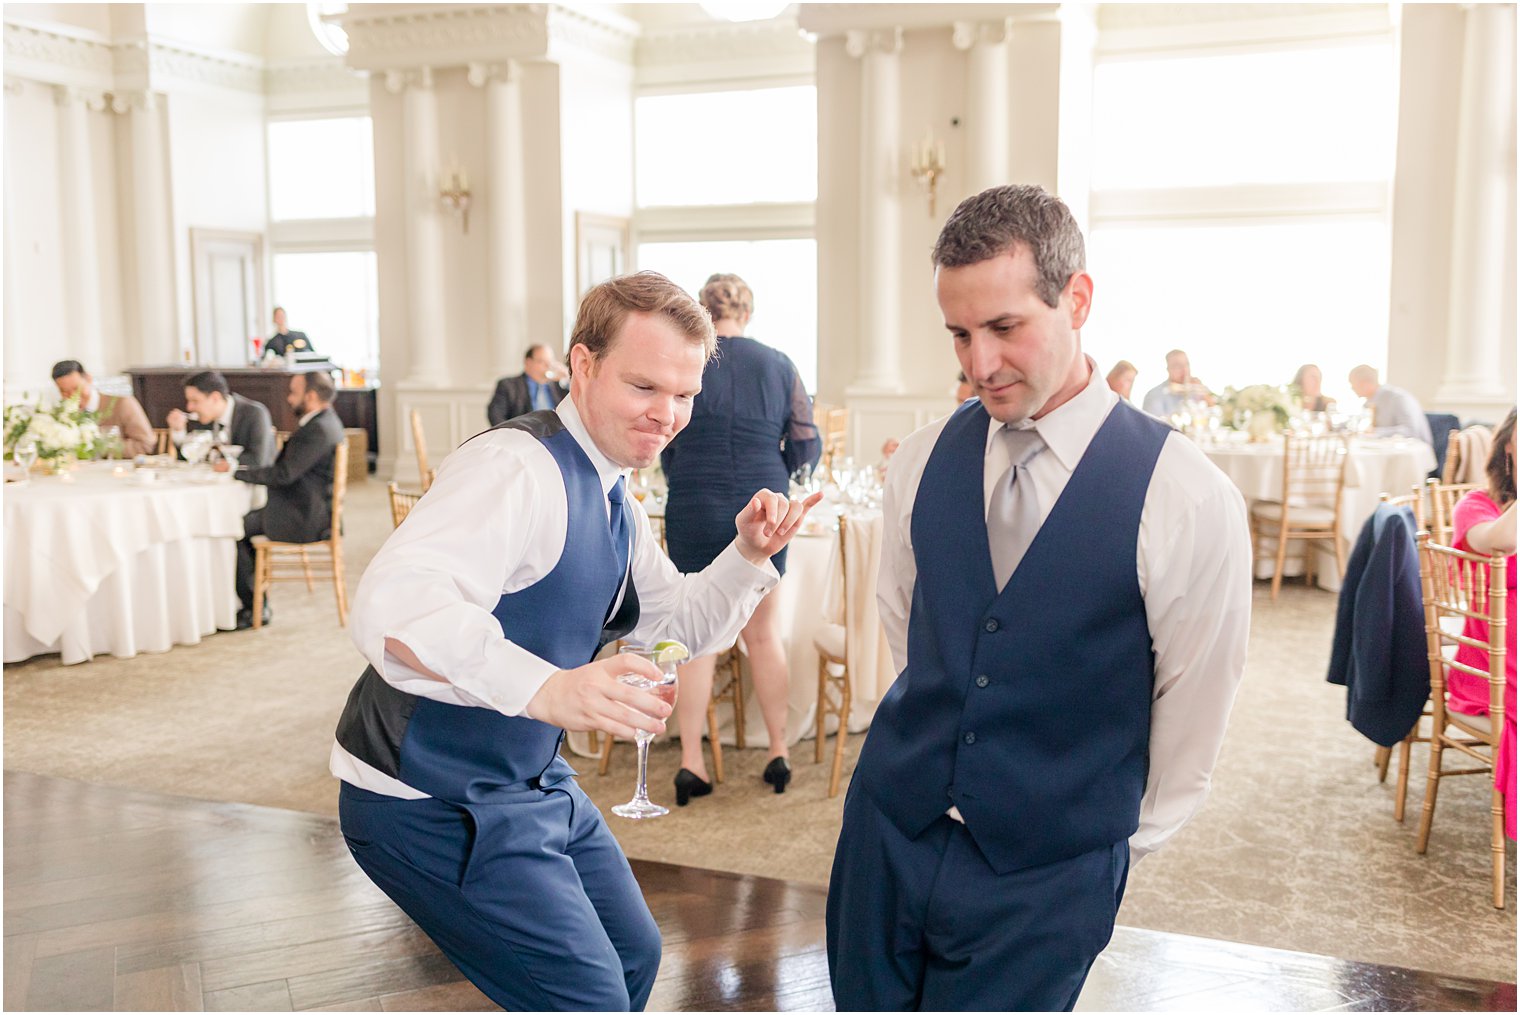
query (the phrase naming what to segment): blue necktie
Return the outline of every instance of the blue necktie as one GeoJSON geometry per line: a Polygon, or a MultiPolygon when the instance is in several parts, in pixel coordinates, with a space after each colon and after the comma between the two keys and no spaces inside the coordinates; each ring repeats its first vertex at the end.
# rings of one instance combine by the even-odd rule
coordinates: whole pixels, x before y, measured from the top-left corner
{"type": "Polygon", "coordinates": [[[529,380],[532,391],[532,403],[535,410],[549,410],[554,408],[548,384],[529,380]]]}
{"type": "Polygon", "coordinates": [[[609,524],[612,542],[618,564],[619,582],[626,575],[629,564],[629,533],[625,506],[626,488],[625,478],[620,476],[608,494],[610,508],[609,517],[609,524]]]}

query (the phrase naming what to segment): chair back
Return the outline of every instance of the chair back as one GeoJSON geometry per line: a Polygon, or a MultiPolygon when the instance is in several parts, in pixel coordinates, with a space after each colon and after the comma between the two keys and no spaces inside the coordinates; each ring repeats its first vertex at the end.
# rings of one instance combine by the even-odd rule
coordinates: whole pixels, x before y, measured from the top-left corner
{"type": "Polygon", "coordinates": [[[422,486],[424,493],[430,487],[432,479],[432,473],[429,468],[426,447],[425,433],[420,412],[415,408],[410,411],[410,423],[422,486]]]}
{"type": "Polygon", "coordinates": [[[390,481],[387,486],[393,523],[393,527],[399,526],[422,496],[421,492],[401,491],[395,481],[390,481]]]}
{"type": "Polygon", "coordinates": [[[841,458],[847,455],[849,414],[847,409],[827,407],[815,416],[820,424],[820,431],[823,445],[820,466],[826,468],[832,466],[837,458],[841,458]]]}
{"type": "Polygon", "coordinates": [[[1456,429],[1449,432],[1447,436],[1445,453],[1440,466],[1440,482],[1446,484],[1454,483],[1462,465],[1462,448],[1463,442],[1461,429],[1456,429]]]}
{"type": "Polygon", "coordinates": [[[1305,436],[1284,433],[1285,448],[1283,462],[1283,504],[1294,506],[1311,505],[1334,508],[1338,519],[1344,486],[1348,454],[1346,438],[1338,435],[1305,436]]]}
{"type": "Polygon", "coordinates": [[[341,536],[341,515],[348,477],[349,442],[346,435],[335,450],[333,463],[334,471],[332,489],[331,520],[331,539],[336,540],[341,536]]]}
{"type": "Polygon", "coordinates": [[[1409,507],[1413,512],[1416,522],[1417,531],[1425,529],[1428,512],[1426,507],[1424,494],[1421,486],[1415,485],[1408,494],[1394,496],[1385,492],[1380,495],[1380,503],[1392,507],[1409,507]]]}
{"type": "Polygon", "coordinates": [[[1428,525],[1422,524],[1420,528],[1428,528],[1435,543],[1448,546],[1453,545],[1455,541],[1453,537],[1453,516],[1456,503],[1470,490],[1482,488],[1478,485],[1465,483],[1457,484],[1440,483],[1432,479],[1428,481],[1426,489],[1430,510],[1428,525]]]}
{"type": "Polygon", "coordinates": [[[1468,731],[1485,738],[1487,744],[1496,748],[1504,726],[1507,636],[1507,558],[1502,555],[1489,556],[1467,552],[1436,542],[1428,531],[1419,533],[1421,583],[1430,671],[1432,707],[1439,731],[1447,720],[1445,705],[1446,673],[1455,669],[1489,682],[1489,721],[1486,732],[1480,725],[1468,731]],[[1463,645],[1486,654],[1486,670],[1455,660],[1455,649],[1463,645]],[[1487,623],[1487,639],[1474,637],[1464,621],[1471,619],[1487,623]],[[1455,617],[1455,621],[1443,627],[1441,620],[1455,617]]]}
{"type": "Polygon", "coordinates": [[[153,432],[155,436],[155,447],[154,454],[161,455],[171,453],[172,441],[170,435],[170,431],[166,428],[153,428],[153,432]]]}

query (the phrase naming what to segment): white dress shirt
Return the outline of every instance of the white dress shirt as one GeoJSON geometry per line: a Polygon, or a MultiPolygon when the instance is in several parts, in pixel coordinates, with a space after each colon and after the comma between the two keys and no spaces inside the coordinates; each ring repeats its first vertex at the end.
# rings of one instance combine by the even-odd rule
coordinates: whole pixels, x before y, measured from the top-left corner
{"type": "MultiPolygon", "coordinates": [[[[488,708],[519,717],[542,685],[559,667],[509,640],[492,612],[502,595],[519,591],[546,577],[559,562],[566,540],[569,509],[562,475],[552,455],[538,439],[519,429],[492,429],[465,443],[443,462],[430,489],[378,551],[359,582],[349,620],[349,633],[362,654],[386,682],[407,693],[457,705],[488,708]],[[442,682],[413,670],[384,649],[388,637],[406,645],[428,669],[447,678],[442,682]]],[[[634,540],[630,567],[640,606],[640,620],[628,640],[646,645],[668,637],[683,641],[697,657],[730,643],[779,576],[769,561],[758,567],[745,559],[733,543],[701,573],[682,576],[658,545],[643,507],[631,497],[634,540]]],[[[333,775],[376,793],[414,799],[426,796],[352,756],[335,742],[329,763],[333,775]]],[[[570,396],[555,411],[597,470],[605,494],[625,472],[600,451],[591,438],[570,396]]],[[[602,610],[606,604],[584,604],[584,608],[602,610]]]]}
{"type": "MultiPolygon", "coordinates": [[[[1155,655],[1148,776],[1137,829],[1129,843],[1135,859],[1155,850],[1193,816],[1204,800],[1245,661],[1251,599],[1250,549],[1245,504],[1238,490],[1185,436],[1173,432],[1164,443],[1147,490],[1139,527],[1136,566],[1155,655]]],[[[906,667],[908,617],[917,570],[911,540],[912,511],[921,475],[948,416],[906,437],[890,463],[884,493],[885,528],[878,585],[880,615],[898,672],[906,667]]],[[[1089,359],[1090,379],[1083,391],[1039,420],[1025,420],[1019,427],[1034,426],[1049,447],[1027,466],[1039,496],[1041,524],[1047,518],[1098,429],[1119,401],[1089,359]]],[[[990,421],[984,467],[984,512],[990,506],[994,488],[1009,466],[1003,441],[993,439],[1002,424],[990,421]]]]}
{"type": "MultiPolygon", "coordinates": [[[[214,434],[219,428],[225,435],[230,435],[235,403],[230,392],[225,398],[225,407],[221,416],[214,420],[207,421],[211,426],[214,434]]],[[[188,434],[188,430],[171,430],[170,435],[172,443],[176,446],[182,445],[188,434]]]]}

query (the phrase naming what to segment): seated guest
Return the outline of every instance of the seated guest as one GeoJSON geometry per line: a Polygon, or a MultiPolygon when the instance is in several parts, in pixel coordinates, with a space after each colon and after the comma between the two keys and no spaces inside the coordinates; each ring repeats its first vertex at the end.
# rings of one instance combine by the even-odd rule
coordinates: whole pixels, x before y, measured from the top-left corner
{"type": "Polygon", "coordinates": [[[287,351],[302,352],[313,352],[313,347],[305,332],[288,330],[286,311],[281,307],[276,307],[273,312],[273,322],[276,328],[276,334],[270,337],[265,345],[263,359],[268,360],[283,357],[287,351]]]}
{"type": "Polygon", "coordinates": [[[243,447],[240,463],[255,467],[269,464],[274,459],[274,430],[268,408],[263,404],[230,392],[225,378],[218,371],[203,371],[185,380],[186,407],[198,417],[192,420],[178,408],[166,414],[171,439],[176,448],[183,444],[189,430],[211,430],[217,443],[243,447]]]}
{"type": "MultiPolygon", "coordinates": [[[[336,390],[329,374],[319,371],[292,375],[286,400],[300,421],[272,465],[251,467],[240,463],[234,478],[269,488],[267,505],[244,516],[244,536],[238,543],[236,585],[241,607],[237,621],[238,629],[252,627],[254,555],[251,538],[261,534],[279,542],[308,543],[329,538],[335,451],[344,438],[343,424],[331,407],[336,390]]],[[[264,605],[262,623],[270,623],[270,609],[264,605]]],[[[217,471],[229,471],[225,461],[216,464],[217,471]]]]}
{"type": "Polygon", "coordinates": [[[1147,393],[1144,398],[1142,408],[1148,414],[1163,419],[1167,419],[1182,409],[1187,401],[1202,401],[1210,405],[1216,404],[1215,397],[1200,380],[1191,374],[1189,358],[1185,352],[1179,349],[1174,349],[1166,354],[1167,379],[1147,393]]]}
{"type": "Polygon", "coordinates": [[[81,410],[96,413],[97,423],[103,429],[110,426],[118,427],[121,435],[121,453],[126,459],[141,454],[153,454],[156,450],[156,439],[146,413],[140,403],[130,395],[117,396],[103,395],[94,387],[92,378],[78,360],[63,360],[52,367],[52,377],[63,399],[77,398],[81,410]]]}
{"type": "Polygon", "coordinates": [[[1297,371],[1291,384],[1291,390],[1298,395],[1303,410],[1309,412],[1330,412],[1335,404],[1334,400],[1325,396],[1322,391],[1322,372],[1315,364],[1304,364],[1297,371]]]}
{"type": "Polygon", "coordinates": [[[1380,385],[1377,370],[1369,365],[1363,364],[1353,368],[1349,376],[1350,384],[1357,395],[1365,400],[1372,413],[1372,434],[1380,436],[1403,436],[1419,438],[1433,447],[1433,438],[1429,423],[1420,405],[1413,395],[1403,389],[1388,385],[1380,385]]]}
{"type": "Polygon", "coordinates": [[[492,426],[539,409],[554,409],[564,397],[565,391],[558,382],[558,377],[563,377],[563,370],[555,371],[556,364],[547,344],[531,345],[524,358],[523,374],[500,379],[487,410],[488,420],[492,426]]]}
{"type": "Polygon", "coordinates": [[[1131,397],[1133,384],[1138,372],[1137,368],[1127,360],[1120,360],[1111,369],[1106,376],[1107,386],[1127,402],[1131,397]]]}
{"type": "MultiPolygon", "coordinates": [[[[1515,780],[1516,737],[1516,666],[1514,633],[1516,621],[1516,444],[1515,439],[1516,413],[1513,408],[1495,433],[1493,447],[1487,465],[1488,488],[1470,491],[1458,502],[1453,513],[1453,538],[1456,549],[1483,554],[1508,554],[1506,678],[1504,728],[1495,768],[1495,784],[1504,797],[1507,835],[1516,839],[1515,780]]],[[[1469,715],[1485,715],[1489,713],[1490,695],[1488,681],[1453,668],[1447,671],[1448,708],[1469,715]]],[[[1487,673],[1489,664],[1487,653],[1463,644],[1456,651],[1455,660],[1487,673]]],[[[1465,623],[1464,634],[1476,640],[1488,640],[1489,631],[1487,623],[1469,617],[1465,623]]]]}

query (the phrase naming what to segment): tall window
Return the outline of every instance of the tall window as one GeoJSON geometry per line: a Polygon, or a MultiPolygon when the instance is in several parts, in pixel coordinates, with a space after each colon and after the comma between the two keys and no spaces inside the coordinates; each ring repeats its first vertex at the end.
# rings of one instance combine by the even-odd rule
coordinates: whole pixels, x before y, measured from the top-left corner
{"type": "Polygon", "coordinates": [[[1094,68],[1094,146],[1089,264],[1096,286],[1093,316],[1084,332],[1085,344],[1104,368],[1123,357],[1139,366],[1135,397],[1164,380],[1164,353],[1175,346],[1188,350],[1194,372],[1213,389],[1263,382],[1286,384],[1302,362],[1320,364],[1329,394],[1351,398],[1345,375],[1358,362],[1383,367],[1387,352],[1390,190],[1397,116],[1397,72],[1391,34],[1381,32],[1339,41],[1222,55],[1215,51],[1108,55],[1094,68]]]}
{"type": "Polygon", "coordinates": [[[274,304],[285,307],[292,329],[307,332],[316,350],[328,354],[337,365],[376,374],[379,368],[377,277],[373,238],[375,208],[372,127],[369,116],[348,116],[275,120],[268,123],[269,203],[273,257],[274,304]]]}
{"type": "Polygon", "coordinates": [[[792,84],[784,87],[640,96],[635,105],[637,267],[662,272],[696,296],[709,274],[728,271],[742,276],[754,291],[756,310],[747,334],[789,355],[810,392],[817,389],[817,258],[813,224],[817,182],[816,88],[792,84]]]}

